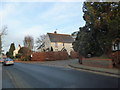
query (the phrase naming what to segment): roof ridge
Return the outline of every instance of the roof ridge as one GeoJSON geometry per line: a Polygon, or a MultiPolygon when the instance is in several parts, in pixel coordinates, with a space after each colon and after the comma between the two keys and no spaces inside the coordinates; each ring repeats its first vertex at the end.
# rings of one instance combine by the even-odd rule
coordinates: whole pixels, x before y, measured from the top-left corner
{"type": "Polygon", "coordinates": [[[63,35],[72,36],[69,34],[64,34],[52,33],[46,33],[48,34],[52,34],[59,35],[63,35]]]}

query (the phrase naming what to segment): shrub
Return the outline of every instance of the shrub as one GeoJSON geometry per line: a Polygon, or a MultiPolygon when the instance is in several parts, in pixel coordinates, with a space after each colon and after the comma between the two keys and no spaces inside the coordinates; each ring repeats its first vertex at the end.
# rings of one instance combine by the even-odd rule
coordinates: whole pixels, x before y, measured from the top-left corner
{"type": "Polygon", "coordinates": [[[30,60],[30,56],[32,52],[31,51],[30,49],[26,47],[22,47],[19,51],[18,53],[19,53],[18,57],[20,54],[20,56],[23,61],[26,61],[30,60]]]}
{"type": "Polygon", "coordinates": [[[9,58],[14,59],[14,56],[10,55],[9,58]]]}
{"type": "Polygon", "coordinates": [[[16,58],[21,58],[22,54],[18,53],[17,55],[16,53],[16,58]]]}

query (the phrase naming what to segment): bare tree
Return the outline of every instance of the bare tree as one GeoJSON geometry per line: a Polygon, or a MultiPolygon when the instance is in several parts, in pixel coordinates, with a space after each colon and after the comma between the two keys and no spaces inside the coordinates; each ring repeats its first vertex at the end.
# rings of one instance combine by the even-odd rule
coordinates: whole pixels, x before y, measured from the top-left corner
{"type": "Polygon", "coordinates": [[[44,41],[44,40],[46,36],[47,35],[42,34],[44,35],[40,35],[36,40],[36,46],[37,48],[41,46],[44,41]]]}
{"type": "Polygon", "coordinates": [[[28,35],[29,36],[25,36],[24,39],[23,44],[24,42],[24,47],[26,47],[30,49],[31,50],[33,50],[34,45],[34,41],[33,37],[28,35]]]}
{"type": "Polygon", "coordinates": [[[0,56],[2,52],[3,51],[2,48],[2,36],[7,35],[7,26],[3,26],[1,30],[0,31],[0,56]]]}

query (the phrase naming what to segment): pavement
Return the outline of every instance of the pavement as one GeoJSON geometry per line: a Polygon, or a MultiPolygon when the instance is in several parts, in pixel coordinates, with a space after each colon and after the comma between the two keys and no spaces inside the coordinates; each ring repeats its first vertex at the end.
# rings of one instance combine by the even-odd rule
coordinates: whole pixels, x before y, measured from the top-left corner
{"type": "MultiPolygon", "coordinates": [[[[78,60],[76,59],[70,59],[68,60],[63,60],[49,61],[18,61],[21,63],[27,63],[25,64],[29,63],[33,64],[37,64],[42,65],[40,64],[44,65],[56,67],[59,67],[70,68],[68,65],[69,64],[78,62],[78,60]]],[[[18,62],[17,60],[16,62],[18,62]]]]}
{"type": "Polygon", "coordinates": [[[72,63],[68,65],[73,68],[87,70],[92,71],[105,73],[109,74],[118,75],[120,78],[120,69],[114,68],[104,68],[96,67],[88,66],[77,63],[72,63]]]}

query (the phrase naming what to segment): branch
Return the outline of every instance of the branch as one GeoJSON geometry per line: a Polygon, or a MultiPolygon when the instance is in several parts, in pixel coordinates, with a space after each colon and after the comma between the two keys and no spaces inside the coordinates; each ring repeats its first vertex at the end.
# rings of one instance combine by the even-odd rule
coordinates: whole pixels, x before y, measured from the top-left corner
{"type": "Polygon", "coordinates": [[[0,36],[7,35],[7,26],[4,26],[0,31],[1,31],[0,34],[0,36]]]}

